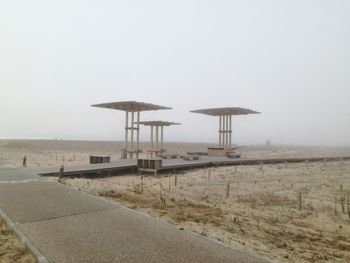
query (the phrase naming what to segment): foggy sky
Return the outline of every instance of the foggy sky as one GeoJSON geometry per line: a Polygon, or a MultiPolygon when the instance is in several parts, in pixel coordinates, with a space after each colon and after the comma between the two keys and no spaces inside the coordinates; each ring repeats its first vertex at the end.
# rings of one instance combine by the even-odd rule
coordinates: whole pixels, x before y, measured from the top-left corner
{"type": "MultiPolygon", "coordinates": [[[[91,104],[115,101],[136,100],[174,107],[172,111],[146,112],[141,115],[143,120],[164,120],[182,122],[181,126],[165,128],[165,140],[173,141],[217,142],[218,122],[215,118],[188,112],[194,109],[227,106],[247,107],[263,113],[259,115],[242,116],[234,119],[233,143],[242,144],[262,144],[269,138],[273,144],[350,145],[350,2],[343,0],[309,0],[205,1],[201,0],[155,1],[110,0],[12,1],[0,0],[0,138],[46,138],[116,140],[124,140],[124,113],[116,111],[90,107],[91,104]]],[[[145,127],[141,132],[141,140],[148,140],[149,132],[145,127]]]]}

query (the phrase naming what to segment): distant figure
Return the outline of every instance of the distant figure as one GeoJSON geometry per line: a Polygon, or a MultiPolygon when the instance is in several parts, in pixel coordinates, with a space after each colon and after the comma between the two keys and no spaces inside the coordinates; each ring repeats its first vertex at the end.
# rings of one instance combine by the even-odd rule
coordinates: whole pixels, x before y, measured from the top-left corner
{"type": "Polygon", "coordinates": [[[26,161],[27,163],[27,158],[28,157],[24,156],[23,161],[23,167],[27,167],[26,161]]]}

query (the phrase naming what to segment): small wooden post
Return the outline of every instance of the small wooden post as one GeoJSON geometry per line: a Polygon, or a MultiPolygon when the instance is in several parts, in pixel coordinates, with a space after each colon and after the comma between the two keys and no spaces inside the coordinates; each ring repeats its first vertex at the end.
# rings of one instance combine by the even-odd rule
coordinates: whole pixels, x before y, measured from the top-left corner
{"type": "Polygon", "coordinates": [[[345,202],[346,198],[345,200],[345,195],[346,194],[342,195],[341,199],[341,203],[342,209],[343,214],[346,214],[345,206],[345,202]]]}
{"type": "Polygon", "coordinates": [[[27,162],[26,164],[27,160],[27,158],[28,157],[24,156],[23,161],[23,167],[27,167],[27,162]]]}
{"type": "Polygon", "coordinates": [[[229,198],[230,192],[230,184],[228,183],[226,187],[226,198],[229,198]]]}
{"type": "Polygon", "coordinates": [[[299,192],[298,195],[298,208],[301,212],[302,208],[302,192],[299,192]]]}
{"type": "Polygon", "coordinates": [[[144,188],[144,186],[143,182],[144,178],[142,174],[141,176],[141,191],[143,194],[144,188]]]}
{"type": "Polygon", "coordinates": [[[208,181],[210,181],[211,174],[211,170],[209,170],[208,173],[208,181]]]}
{"type": "Polygon", "coordinates": [[[159,195],[160,193],[160,199],[162,199],[162,185],[160,182],[159,187],[160,185],[159,191],[160,189],[159,195]]]}
{"type": "Polygon", "coordinates": [[[174,180],[175,178],[174,183],[176,187],[177,185],[177,174],[175,174],[174,180]]]}
{"type": "Polygon", "coordinates": [[[263,163],[261,161],[260,165],[260,169],[263,173],[263,163]]]}
{"type": "Polygon", "coordinates": [[[171,190],[171,179],[170,181],[171,177],[169,177],[169,186],[168,191],[170,194],[171,190]]]}
{"type": "Polygon", "coordinates": [[[337,216],[337,207],[336,209],[337,198],[335,196],[335,203],[334,201],[335,207],[334,205],[335,211],[335,216],[337,216]]]}
{"type": "Polygon", "coordinates": [[[64,165],[61,165],[59,172],[59,179],[63,178],[64,176],[64,165]]]}
{"type": "Polygon", "coordinates": [[[347,192],[347,210],[349,218],[350,218],[350,203],[349,196],[349,192],[347,192]]]}

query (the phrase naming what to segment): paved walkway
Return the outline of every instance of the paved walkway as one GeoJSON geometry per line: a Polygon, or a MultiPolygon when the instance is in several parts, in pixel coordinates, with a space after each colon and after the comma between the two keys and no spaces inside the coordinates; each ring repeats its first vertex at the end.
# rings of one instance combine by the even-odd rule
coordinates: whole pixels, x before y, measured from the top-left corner
{"type": "Polygon", "coordinates": [[[8,216],[50,261],[62,263],[69,262],[94,262],[98,263],[109,262],[150,262],[154,263],[205,262],[255,263],[267,261],[227,247],[204,237],[180,230],[174,226],[113,203],[106,200],[83,193],[60,184],[40,177],[37,170],[0,168],[0,207],[8,216]]]}

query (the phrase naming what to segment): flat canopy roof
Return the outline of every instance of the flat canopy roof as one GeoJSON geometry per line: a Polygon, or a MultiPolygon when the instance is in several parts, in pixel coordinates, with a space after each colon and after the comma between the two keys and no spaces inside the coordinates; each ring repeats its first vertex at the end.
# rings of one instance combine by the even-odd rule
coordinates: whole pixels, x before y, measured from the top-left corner
{"type": "Polygon", "coordinates": [[[165,121],[142,121],[144,122],[140,122],[138,123],[146,126],[167,126],[176,125],[180,125],[180,123],[171,122],[165,121]]]}
{"type": "Polygon", "coordinates": [[[124,111],[128,111],[132,112],[132,111],[136,112],[141,111],[152,111],[161,110],[172,109],[172,108],[148,103],[133,101],[124,101],[122,102],[114,102],[98,104],[90,105],[93,107],[107,108],[112,109],[124,111]]]}
{"type": "Polygon", "coordinates": [[[199,113],[208,115],[213,116],[233,115],[242,115],[253,114],[257,114],[261,113],[253,110],[237,107],[225,107],[223,108],[214,108],[208,109],[192,110],[191,112],[195,113],[199,113]]]}

